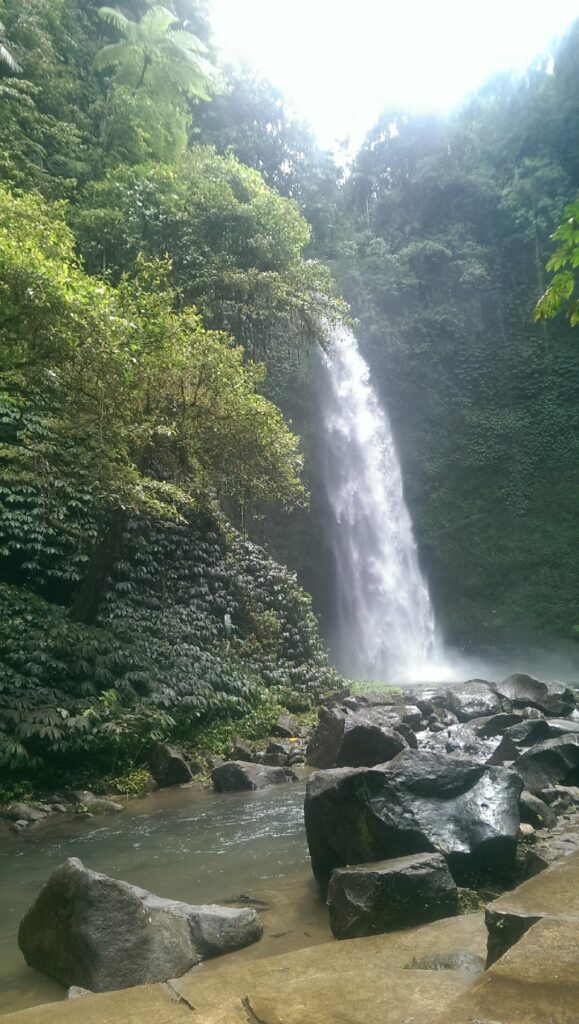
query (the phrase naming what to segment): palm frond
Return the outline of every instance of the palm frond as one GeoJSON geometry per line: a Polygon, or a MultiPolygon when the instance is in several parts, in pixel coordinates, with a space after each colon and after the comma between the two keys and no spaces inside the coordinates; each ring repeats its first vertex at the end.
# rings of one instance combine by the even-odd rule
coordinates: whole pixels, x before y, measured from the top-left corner
{"type": "Polygon", "coordinates": [[[198,37],[180,27],[171,31],[169,36],[170,40],[184,52],[190,52],[200,54],[205,54],[209,51],[206,46],[198,37]]]}
{"type": "Polygon", "coordinates": [[[129,17],[120,10],[115,7],[99,7],[96,12],[101,19],[113,26],[121,32],[126,32],[129,26],[134,24],[129,17]]]}
{"type": "Polygon", "coordinates": [[[106,69],[121,64],[129,58],[133,53],[133,47],[131,43],[127,41],[123,41],[118,43],[108,44],[102,47],[96,54],[94,58],[93,65],[94,69],[98,71],[106,69]]]}
{"type": "Polygon", "coordinates": [[[16,74],[22,72],[22,68],[13,56],[8,48],[0,42],[0,64],[5,64],[12,73],[16,74]]]}
{"type": "Polygon", "coordinates": [[[162,6],[155,6],[145,13],[140,20],[140,25],[141,29],[153,38],[158,38],[166,34],[171,26],[176,23],[177,19],[173,12],[162,6]]]}

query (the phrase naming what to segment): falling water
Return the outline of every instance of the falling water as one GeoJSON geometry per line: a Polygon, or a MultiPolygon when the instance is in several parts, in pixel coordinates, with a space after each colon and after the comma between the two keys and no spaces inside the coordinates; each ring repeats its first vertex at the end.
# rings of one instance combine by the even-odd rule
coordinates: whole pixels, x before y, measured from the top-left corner
{"type": "Polygon", "coordinates": [[[368,366],[359,351],[355,337],[350,330],[342,325],[332,331],[331,342],[323,358],[325,373],[324,419],[326,442],[326,487],[335,519],[334,544],[338,576],[339,646],[344,671],[364,679],[396,680],[428,678],[426,666],[436,658],[437,650],[434,617],[428,589],[419,567],[411,519],[404,499],[401,472],[389,421],[370,382],[368,366]]]}

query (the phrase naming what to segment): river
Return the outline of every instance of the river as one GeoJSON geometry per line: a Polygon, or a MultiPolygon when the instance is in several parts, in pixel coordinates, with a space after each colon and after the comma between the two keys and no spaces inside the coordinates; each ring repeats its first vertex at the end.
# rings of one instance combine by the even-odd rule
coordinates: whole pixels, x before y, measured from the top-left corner
{"type": "Polygon", "coordinates": [[[2,892],[0,923],[0,1014],[62,998],[63,988],[27,967],[17,946],[18,925],[26,909],[52,871],[69,856],[77,856],[89,867],[148,889],[161,896],[196,903],[222,902],[244,894],[263,900],[268,908],[257,908],[264,923],[264,938],[254,947],[231,955],[248,957],[268,955],[330,939],[326,912],[311,876],[303,822],[304,783],[299,783],[255,792],[220,795],[185,787],[161,791],[143,799],[129,801],[124,812],[112,817],[87,818],[71,816],[54,818],[0,843],[0,876],[2,892]]]}

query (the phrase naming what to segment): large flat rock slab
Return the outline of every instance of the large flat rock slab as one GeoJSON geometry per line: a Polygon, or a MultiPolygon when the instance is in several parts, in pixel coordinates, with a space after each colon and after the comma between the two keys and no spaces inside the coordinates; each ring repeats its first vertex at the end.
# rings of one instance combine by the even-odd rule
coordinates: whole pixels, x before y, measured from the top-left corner
{"type": "Polygon", "coordinates": [[[323,944],[267,959],[237,962],[236,955],[220,962],[207,963],[172,982],[175,989],[195,1007],[203,1024],[248,1024],[243,1001],[248,999],[253,1017],[267,1024],[338,1024],[398,1024],[411,1018],[429,1024],[433,1014],[467,984],[472,983],[472,974],[457,972],[412,971],[405,969],[416,958],[461,952],[484,957],[486,950],[486,931],[482,913],[443,920],[429,925],[390,934],[323,944]]]}
{"type": "MultiPolygon", "coordinates": [[[[503,895],[488,905],[485,914],[489,933],[488,950],[490,963],[494,962],[516,943],[534,924],[544,918],[560,920],[574,926],[579,942],[579,852],[556,862],[546,870],[530,879],[514,890],[503,895]]],[[[579,960],[577,972],[579,978],[579,960]]]]}
{"type": "Polygon", "coordinates": [[[71,1001],[64,1000],[8,1014],[1,1017],[2,1024],[188,1024],[197,1024],[189,1007],[174,996],[164,984],[154,984],[106,993],[85,996],[71,1001]]]}
{"type": "Polygon", "coordinates": [[[432,1019],[431,1024],[507,1024],[577,1024],[579,1017],[579,926],[574,922],[553,920],[545,918],[532,926],[522,939],[475,982],[469,990],[432,1019]]]}

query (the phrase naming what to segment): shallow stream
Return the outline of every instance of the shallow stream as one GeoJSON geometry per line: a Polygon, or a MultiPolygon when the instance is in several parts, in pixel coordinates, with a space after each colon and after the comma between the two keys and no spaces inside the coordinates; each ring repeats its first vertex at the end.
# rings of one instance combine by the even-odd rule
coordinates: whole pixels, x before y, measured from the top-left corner
{"type": "Polygon", "coordinates": [[[63,997],[62,988],[26,966],[17,944],[18,926],[24,912],[52,871],[69,856],[79,857],[86,866],[143,887],[159,895],[192,903],[222,902],[243,894],[265,900],[270,908],[261,913],[266,933],[257,946],[233,956],[267,955],[329,939],[325,912],[311,876],[303,823],[303,782],[252,793],[219,795],[186,788],[161,791],[145,799],[130,801],[122,815],[88,818],[65,816],[31,828],[20,835],[0,842],[0,1014],[63,997]]]}

